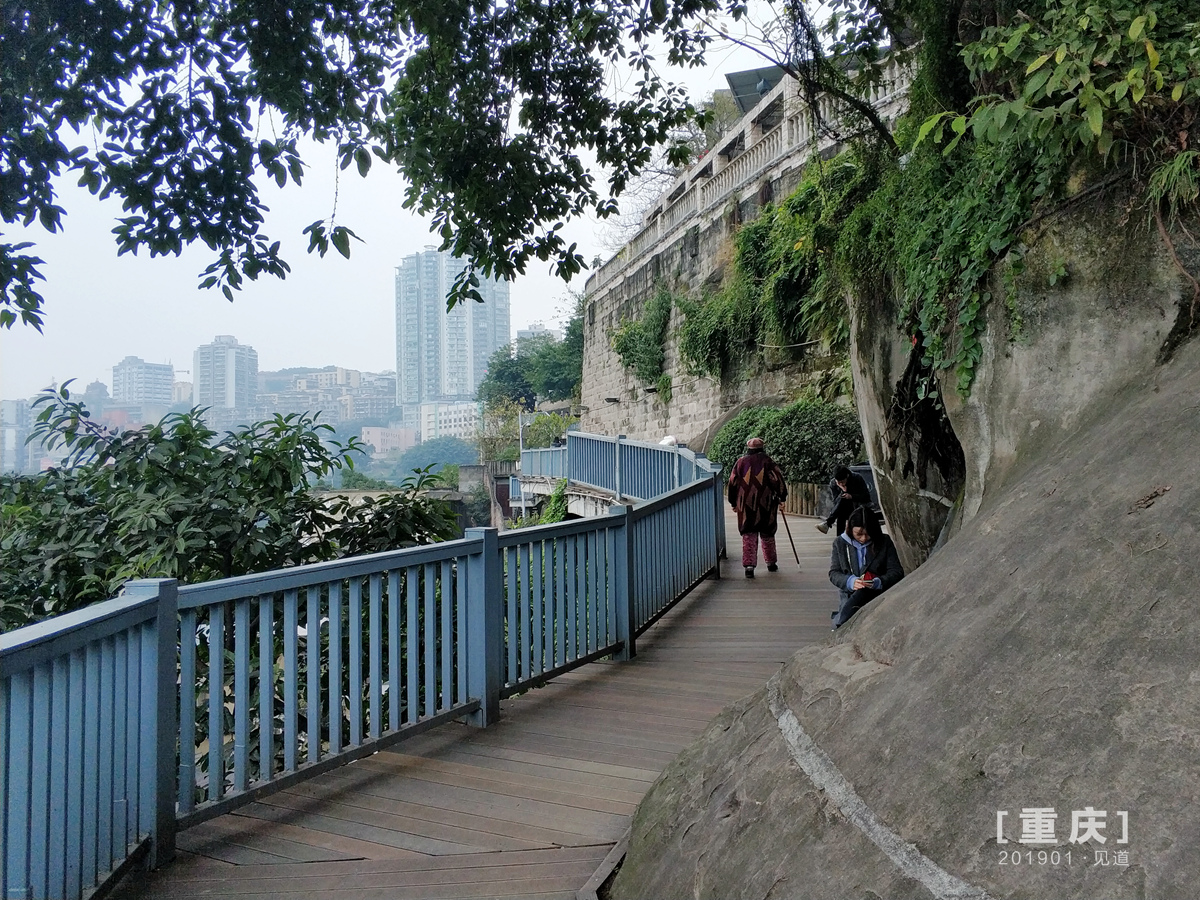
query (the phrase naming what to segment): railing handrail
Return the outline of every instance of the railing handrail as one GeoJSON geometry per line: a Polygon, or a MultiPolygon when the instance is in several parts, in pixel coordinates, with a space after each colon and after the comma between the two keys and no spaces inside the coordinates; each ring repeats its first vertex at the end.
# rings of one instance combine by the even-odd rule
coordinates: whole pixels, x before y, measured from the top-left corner
{"type": "Polygon", "coordinates": [[[476,552],[478,540],[462,539],[296,566],[278,570],[179,586],[179,607],[180,611],[210,604],[303,587],[313,584],[365,576],[380,571],[435,562],[476,552]]]}
{"type": "Polygon", "coordinates": [[[99,640],[153,618],[157,613],[157,597],[136,595],[129,597],[122,596],[17,629],[0,635],[0,672],[7,678],[35,666],[45,659],[69,653],[94,640],[99,640]]]}

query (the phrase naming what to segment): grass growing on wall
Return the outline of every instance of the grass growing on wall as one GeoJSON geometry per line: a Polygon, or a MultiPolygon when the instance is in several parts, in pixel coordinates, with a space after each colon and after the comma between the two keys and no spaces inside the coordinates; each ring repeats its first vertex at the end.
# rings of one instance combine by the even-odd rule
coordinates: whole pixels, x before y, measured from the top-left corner
{"type": "Polygon", "coordinates": [[[803,345],[821,344],[833,353],[846,352],[849,335],[844,278],[836,265],[834,252],[843,219],[878,183],[879,163],[869,149],[850,150],[827,162],[817,161],[808,167],[798,188],[782,203],[765,207],[757,218],[741,227],[734,237],[733,267],[719,291],[701,300],[681,303],[685,316],[680,335],[681,352],[692,373],[724,378],[768,349],[799,357],[803,345]]]}
{"type": "Polygon", "coordinates": [[[660,283],[644,306],[640,318],[626,319],[610,335],[611,345],[621,359],[622,363],[642,384],[656,387],[663,402],[670,401],[671,377],[665,370],[665,345],[668,335],[672,309],[676,302],[673,293],[665,284],[660,283]]]}

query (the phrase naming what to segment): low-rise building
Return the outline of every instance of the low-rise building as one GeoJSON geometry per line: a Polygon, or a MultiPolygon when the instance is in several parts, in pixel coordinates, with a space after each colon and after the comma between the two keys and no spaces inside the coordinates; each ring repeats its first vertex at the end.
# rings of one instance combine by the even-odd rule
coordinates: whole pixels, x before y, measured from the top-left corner
{"type": "Polygon", "coordinates": [[[462,402],[428,402],[420,404],[420,435],[422,442],[441,437],[454,437],[466,440],[473,440],[477,435],[482,422],[482,404],[474,401],[462,402]]]}
{"type": "Polygon", "coordinates": [[[361,433],[362,442],[372,448],[373,455],[382,456],[392,452],[404,452],[417,444],[417,434],[413,429],[374,427],[363,427],[361,433]]]}

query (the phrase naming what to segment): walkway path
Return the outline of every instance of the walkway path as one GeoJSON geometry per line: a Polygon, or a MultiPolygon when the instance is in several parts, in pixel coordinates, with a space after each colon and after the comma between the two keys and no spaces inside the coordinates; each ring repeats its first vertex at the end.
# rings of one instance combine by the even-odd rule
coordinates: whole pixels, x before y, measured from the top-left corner
{"type": "MultiPolygon", "coordinates": [[[[176,863],[122,887],[117,897],[181,900],[209,895],[247,900],[299,896],[335,900],[529,897],[550,900],[574,898],[627,828],[637,804],[665,766],[698,735],[724,706],[760,687],[799,646],[827,638],[834,596],[826,578],[829,539],[814,530],[811,519],[790,520],[803,567],[799,573],[784,531],[780,530],[781,572],[771,574],[760,564],[756,580],[744,579],[737,559],[723,561],[723,580],[707,580],[639,640],[633,662],[597,662],[504,704],[502,722],[486,731],[451,724],[182,833],[176,863]]],[[[726,519],[730,550],[741,547],[733,520],[726,519]]]]}

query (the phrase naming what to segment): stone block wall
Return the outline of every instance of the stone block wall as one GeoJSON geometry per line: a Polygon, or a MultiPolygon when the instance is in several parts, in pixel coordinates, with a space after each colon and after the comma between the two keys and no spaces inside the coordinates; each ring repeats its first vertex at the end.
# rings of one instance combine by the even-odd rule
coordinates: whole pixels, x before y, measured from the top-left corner
{"type": "MultiPolygon", "coordinates": [[[[663,370],[673,379],[670,402],[637,381],[611,346],[611,334],[627,319],[638,319],[660,281],[675,293],[696,296],[719,287],[733,255],[732,237],[740,223],[753,218],[766,203],[787,197],[799,183],[805,166],[815,155],[832,156],[842,148],[812,128],[810,113],[799,100],[797,83],[786,77],[711,151],[683,175],[646,216],[641,232],[589,279],[585,288],[582,429],[655,442],[669,434],[702,450],[723,421],[747,405],[783,403],[797,395],[809,379],[827,368],[833,360],[818,357],[790,363],[768,363],[729,383],[689,373],[676,339],[682,312],[673,308],[663,370]]],[[[903,110],[906,77],[898,70],[875,100],[886,120],[893,121],[903,110]]]]}

